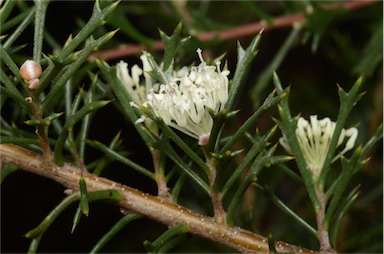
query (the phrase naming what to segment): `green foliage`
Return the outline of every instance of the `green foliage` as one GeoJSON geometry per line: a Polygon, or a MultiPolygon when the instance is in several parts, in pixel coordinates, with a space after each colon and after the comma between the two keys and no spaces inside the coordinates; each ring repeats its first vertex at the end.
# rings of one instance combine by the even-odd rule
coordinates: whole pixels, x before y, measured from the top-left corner
{"type": "Polygon", "coordinates": [[[172,249],[173,245],[177,244],[177,241],[173,241],[175,240],[179,237],[189,232],[187,225],[179,224],[175,226],[170,228],[166,231],[154,241],[153,242],[145,241],[144,244],[146,246],[148,253],[163,253],[168,251],[172,249]]]}
{"type": "MultiPolygon", "coordinates": [[[[30,253],[36,253],[38,245],[43,235],[48,228],[63,211],[70,205],[74,202],[80,199],[82,200],[82,193],[78,192],[72,194],[67,197],[57,206],[52,210],[50,214],[46,216],[44,220],[35,228],[27,232],[25,235],[26,238],[33,239],[31,243],[30,247],[28,251],[30,253]]],[[[106,200],[117,202],[122,200],[121,194],[115,190],[105,190],[89,193],[89,198],[88,196],[89,201],[106,200]]]]}
{"type": "Polygon", "coordinates": [[[182,23],[179,23],[174,32],[170,37],[160,30],[160,35],[164,44],[165,51],[164,55],[162,71],[167,71],[172,63],[173,59],[175,56],[177,52],[183,45],[187,40],[187,38],[180,41],[180,36],[182,28],[182,23]]]}
{"type": "MultiPolygon", "coordinates": [[[[380,3],[369,3],[365,6],[355,7],[346,3],[344,7],[335,7],[335,2],[291,2],[207,1],[197,2],[167,1],[163,2],[95,1],[91,10],[88,2],[76,3],[73,8],[88,9],[90,16],[76,14],[77,25],[66,34],[67,41],[60,41],[61,31],[50,26],[56,1],[35,0],[34,2],[5,1],[0,8],[0,52],[1,58],[0,85],[0,144],[14,144],[38,153],[47,164],[65,165],[72,164],[78,168],[152,194],[157,194],[159,198],[183,206],[229,226],[240,227],[268,237],[269,251],[277,254],[275,239],[314,249],[323,244],[319,228],[329,233],[330,247],[341,252],[381,252],[383,247],[374,243],[382,239],[382,228],[369,228],[382,218],[382,189],[374,186],[382,186],[382,146],[376,145],[383,139],[381,97],[375,97],[382,86],[382,14],[377,10],[380,3]],[[176,129],[161,117],[151,103],[135,104],[124,82],[117,77],[116,61],[106,53],[117,53],[116,60],[127,57],[130,76],[140,79],[132,68],[142,50],[150,52],[148,59],[152,71],[148,72],[153,83],[167,85],[176,76],[176,86],[184,82],[180,75],[183,66],[190,69],[200,65],[195,53],[197,48],[203,48],[205,62],[200,64],[215,67],[218,75],[226,76],[217,69],[229,70],[228,98],[222,110],[208,109],[213,124],[207,144],[199,145],[197,141],[176,129]],[[336,123],[319,177],[314,177],[297,137],[298,119],[310,115],[328,116],[336,123]],[[43,67],[38,89],[32,90],[20,75],[19,67],[27,59],[32,59],[43,67]],[[337,160],[340,135],[348,126],[357,126],[359,134],[355,147],[337,160]],[[288,154],[278,143],[280,137],[285,137],[292,151],[288,154]],[[252,30],[247,24],[256,21],[266,29],[252,30]],[[285,30],[281,22],[291,20],[285,30]],[[215,63],[225,59],[224,68],[215,63]],[[365,200],[364,207],[358,205],[359,200],[365,200]],[[340,84],[329,89],[326,84],[340,84]]],[[[210,243],[201,248],[182,243],[194,242],[204,244],[204,240],[189,235],[191,231],[188,225],[173,223],[162,229],[152,221],[136,220],[143,216],[127,210],[113,222],[104,222],[111,215],[91,202],[100,200],[109,207],[116,207],[124,196],[116,190],[90,191],[85,178],[75,183],[79,190],[67,196],[54,208],[42,209],[34,220],[41,220],[45,210],[53,209],[38,225],[23,236],[30,240],[28,253],[36,253],[38,249],[45,252],[144,252],[155,253],[174,252],[228,252],[227,248],[210,243]],[[80,239],[79,249],[66,250],[63,243],[53,247],[44,238],[51,233],[55,239],[54,224],[68,225],[64,218],[68,212],[72,221],[72,237],[80,239]],[[97,232],[90,245],[79,232],[90,225],[96,225],[97,232]],[[103,213],[97,222],[91,221],[97,212],[103,213]],[[73,213],[67,208],[76,203],[78,208],[73,213]]],[[[33,193],[17,183],[22,171],[13,162],[1,161],[1,188],[8,195],[7,190],[25,193],[25,200],[34,200],[50,193],[33,193]]],[[[17,220],[8,211],[3,218],[13,223],[17,220]]],[[[3,252],[25,251],[10,245],[3,252]]],[[[33,216],[25,201],[25,217],[33,216]]],[[[3,228],[6,236],[10,226],[3,228]]],[[[12,208],[3,204],[2,210],[12,208]]]]}
{"type": "Polygon", "coordinates": [[[136,214],[127,214],[118,221],[102,238],[96,243],[94,247],[90,252],[91,253],[95,253],[99,252],[106,243],[117,233],[125,226],[130,222],[137,219],[141,218],[141,216],[136,214]]]}

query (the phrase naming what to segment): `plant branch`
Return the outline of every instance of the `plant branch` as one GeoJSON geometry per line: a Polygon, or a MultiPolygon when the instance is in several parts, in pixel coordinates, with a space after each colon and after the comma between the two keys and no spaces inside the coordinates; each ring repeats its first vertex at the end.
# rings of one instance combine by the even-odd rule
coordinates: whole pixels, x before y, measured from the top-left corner
{"type": "Polygon", "coordinates": [[[160,152],[159,150],[155,149],[151,149],[151,153],[152,155],[155,175],[155,179],[157,184],[158,190],[158,196],[161,197],[171,200],[171,197],[170,190],[167,186],[167,182],[164,173],[164,157],[160,152]]]}
{"type": "Polygon", "coordinates": [[[322,189],[321,188],[320,190],[318,186],[315,186],[315,189],[317,197],[319,201],[320,206],[318,211],[316,211],[316,217],[318,229],[318,236],[320,244],[320,252],[331,253],[335,253],[335,250],[332,249],[330,242],[329,234],[328,230],[324,227],[326,204],[327,203],[325,195],[322,189]]]}
{"type": "Polygon", "coordinates": [[[226,213],[222,205],[222,198],[221,194],[217,190],[217,178],[217,169],[213,162],[214,158],[206,154],[206,151],[204,151],[205,156],[207,165],[210,170],[209,178],[210,188],[211,194],[210,192],[213,207],[214,211],[214,217],[215,221],[222,224],[222,223],[226,223],[226,213]]]}
{"type": "MultiPolygon", "coordinates": [[[[183,224],[187,226],[191,233],[229,246],[239,251],[250,253],[269,253],[268,238],[253,233],[236,227],[230,227],[224,224],[217,223],[212,217],[205,216],[194,212],[162,198],[153,196],[140,191],[107,179],[91,174],[69,164],[64,164],[61,166],[54,164],[52,160],[48,161],[40,155],[15,145],[9,144],[0,144],[0,153],[1,163],[7,163],[12,162],[22,169],[48,178],[53,180],[72,190],[79,190],[78,182],[82,176],[86,182],[87,187],[90,192],[99,190],[112,189],[118,190],[122,195],[123,199],[119,204],[121,207],[146,216],[169,226],[173,226],[179,224],[183,224]]],[[[313,251],[282,242],[276,241],[275,245],[277,252],[314,253],[313,251]]]]}
{"type": "MultiPolygon", "coordinates": [[[[270,25],[264,20],[235,27],[223,30],[217,31],[190,33],[202,42],[217,38],[223,40],[227,40],[256,34],[263,30],[271,30],[285,27],[289,27],[296,23],[301,23],[305,21],[308,16],[312,15],[312,11],[309,10],[305,13],[292,14],[276,17],[270,25]]],[[[160,51],[164,50],[164,45],[161,40],[157,40],[152,43],[150,47],[147,47],[143,45],[135,44],[126,44],[113,49],[101,50],[92,54],[88,59],[88,61],[92,61],[96,58],[101,58],[107,61],[107,60],[123,58],[131,55],[140,54],[143,50],[160,51]]],[[[343,8],[347,10],[352,10],[362,8],[378,2],[374,0],[354,0],[352,1],[338,2],[325,5],[321,8],[324,10],[333,10],[339,8],[343,8]]]]}

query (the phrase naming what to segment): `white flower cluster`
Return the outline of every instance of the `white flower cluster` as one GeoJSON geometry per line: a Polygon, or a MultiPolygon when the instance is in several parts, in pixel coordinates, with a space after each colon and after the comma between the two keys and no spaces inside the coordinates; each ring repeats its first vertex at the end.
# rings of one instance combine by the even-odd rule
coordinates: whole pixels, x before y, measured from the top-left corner
{"type": "Polygon", "coordinates": [[[140,105],[144,104],[147,99],[147,94],[149,90],[154,88],[155,84],[153,82],[151,76],[147,73],[152,70],[151,66],[148,60],[148,53],[144,52],[140,58],[143,64],[143,70],[136,64],[131,68],[131,75],[129,74],[128,69],[128,64],[122,61],[119,62],[116,66],[116,73],[118,78],[121,82],[131,97],[133,101],[136,105],[140,105]],[[141,85],[141,76],[144,76],[145,86],[141,85]]]}
{"type": "MultiPolygon", "coordinates": [[[[328,117],[321,120],[318,120],[316,115],[310,115],[310,123],[301,116],[298,120],[296,131],[296,135],[302,152],[308,166],[314,175],[315,180],[319,177],[325,161],[333,134],[335,129],[336,123],[331,121],[328,117]]],[[[337,145],[337,147],[339,146],[347,139],[345,147],[333,160],[334,161],[344,154],[344,153],[353,148],[359,131],[355,128],[346,129],[342,129],[337,145]]],[[[285,137],[280,138],[281,145],[291,154],[291,149],[285,137]]]]}
{"type": "Polygon", "coordinates": [[[184,67],[180,70],[174,73],[166,84],[153,84],[151,77],[146,73],[152,70],[148,60],[148,53],[144,53],[141,58],[143,62],[144,73],[136,64],[131,70],[132,77],[128,74],[127,65],[122,62],[117,65],[117,75],[128,91],[136,105],[151,106],[156,114],[161,117],[166,124],[185,133],[199,141],[199,145],[207,145],[213,124],[212,116],[209,113],[208,108],[217,113],[222,110],[228,99],[228,70],[220,71],[220,62],[216,62],[216,66],[211,66],[207,65],[202,56],[200,48],[197,52],[201,62],[198,66],[194,66],[190,68],[184,67]],[[144,75],[145,79],[146,87],[140,86],[140,75],[144,75]]]}

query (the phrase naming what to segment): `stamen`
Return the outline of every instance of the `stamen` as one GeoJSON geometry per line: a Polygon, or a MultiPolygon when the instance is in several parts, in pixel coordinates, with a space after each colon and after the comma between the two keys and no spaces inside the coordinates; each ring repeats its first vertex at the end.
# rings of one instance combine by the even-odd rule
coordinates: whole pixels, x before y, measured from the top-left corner
{"type": "MultiPolygon", "coordinates": [[[[318,120],[316,115],[311,115],[310,118],[311,123],[301,117],[299,118],[297,123],[296,134],[300,148],[306,161],[308,166],[311,170],[316,178],[320,175],[322,169],[329,150],[330,143],[332,139],[336,124],[337,123],[331,121],[328,117],[321,120],[318,120]]],[[[351,128],[347,130],[342,129],[337,145],[337,147],[341,145],[346,138],[348,138],[345,147],[332,161],[333,162],[349,150],[353,148],[359,131],[355,128],[351,128]]],[[[281,145],[285,148],[288,153],[292,153],[291,148],[284,135],[279,141],[281,145]]]]}

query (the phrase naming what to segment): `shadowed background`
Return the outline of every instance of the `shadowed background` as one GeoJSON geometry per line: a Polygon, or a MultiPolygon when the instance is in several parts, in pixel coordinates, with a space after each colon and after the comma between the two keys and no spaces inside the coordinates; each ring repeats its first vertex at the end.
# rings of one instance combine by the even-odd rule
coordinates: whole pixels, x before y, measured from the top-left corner
{"type": "MultiPolygon", "coordinates": [[[[357,125],[359,130],[358,144],[366,141],[382,121],[382,79],[382,2],[376,2],[361,9],[320,11],[308,18],[307,22],[286,51],[280,65],[275,68],[284,86],[291,85],[290,101],[292,113],[307,117],[315,113],[321,118],[328,116],[335,121],[338,111],[337,84],[348,91],[360,75],[366,76],[363,88],[367,93],[351,113],[346,127],[357,125]]],[[[288,1],[265,2],[239,1],[192,1],[183,6],[181,2],[123,1],[109,18],[104,28],[96,30],[95,35],[99,36],[117,27],[119,15],[131,23],[124,23],[115,37],[99,50],[112,49],[124,44],[146,44],[150,41],[159,39],[158,28],[170,35],[179,22],[183,20],[184,36],[192,31],[196,32],[218,31],[296,13],[304,13],[306,8],[302,2],[288,1]]],[[[38,224],[65,196],[63,187],[51,181],[20,170],[7,177],[1,187],[1,252],[27,252],[30,241],[22,236],[38,224]]],[[[350,189],[361,183],[360,196],[343,219],[338,246],[340,252],[383,252],[383,196],[382,145],[372,150],[370,163],[351,180],[350,189]]],[[[89,252],[95,244],[121,216],[119,208],[107,203],[98,202],[91,204],[89,217],[82,220],[71,235],[72,219],[78,204],[73,205],[60,216],[45,234],[38,248],[38,252],[89,252]]],[[[232,124],[225,131],[232,134],[274,88],[270,78],[260,83],[260,77],[269,73],[266,69],[291,33],[292,26],[267,30],[263,34],[258,53],[248,72],[233,108],[242,109],[232,124]]],[[[318,243],[299,227],[261,194],[251,195],[250,205],[256,202],[258,208],[252,211],[247,210],[246,198],[244,204],[242,226],[265,235],[272,232],[276,239],[315,249],[318,243]]],[[[108,144],[120,130],[123,144],[130,158],[147,168],[152,168],[150,156],[146,148],[130,122],[123,117],[112,103],[96,113],[90,132],[90,138],[108,144]]],[[[70,34],[75,35],[92,14],[93,1],[54,1],[48,6],[46,31],[62,46],[70,34]]],[[[163,225],[144,218],[129,224],[104,247],[103,252],[146,252],[143,241],[153,241],[167,228],[163,225]]],[[[207,56],[215,57],[227,52],[226,58],[232,76],[236,66],[236,45],[238,40],[245,48],[256,34],[250,34],[246,36],[223,40],[217,39],[201,42],[193,37],[187,47],[181,51],[176,61],[180,66],[198,62],[196,48],[201,47],[207,56]]],[[[277,174],[272,170],[265,170],[260,180],[269,182],[281,199],[292,205],[299,214],[313,224],[313,213],[304,190],[299,188],[293,181],[277,174]]],[[[156,194],[156,186],[141,175],[116,162],[109,165],[101,175],[149,193],[156,194]]],[[[172,251],[179,252],[230,252],[229,248],[192,236],[188,236],[172,251]]],[[[210,208],[205,206],[202,198],[197,203],[195,190],[191,183],[183,189],[181,203],[194,210],[209,214],[210,208]]],[[[32,55],[33,26],[17,42],[27,46],[13,56],[21,62],[25,56],[32,55]]],[[[258,122],[256,126],[262,133],[275,124],[271,117],[278,117],[276,110],[269,110],[258,122]]],[[[3,117],[23,127],[23,120],[11,104],[0,112],[3,117]]],[[[99,151],[89,148],[85,161],[90,162],[102,155],[99,151]]],[[[138,54],[120,57],[131,65],[139,62],[138,54]]],[[[43,52],[47,54],[54,52],[54,47],[46,42],[43,52]]],[[[157,60],[161,60],[162,52],[149,50],[157,60]]],[[[85,78],[77,86],[89,86],[90,80],[85,78]]],[[[312,2],[315,9],[319,6],[332,2],[312,2]]],[[[114,58],[107,61],[112,65],[121,60],[114,58]]],[[[96,71],[95,64],[89,63],[89,70],[96,71]]],[[[272,141],[278,142],[279,132],[272,141]]],[[[279,153],[286,154],[280,147],[279,153]]],[[[24,125],[25,129],[34,130],[24,125]]],[[[26,7],[33,3],[27,2],[26,7]]]]}

